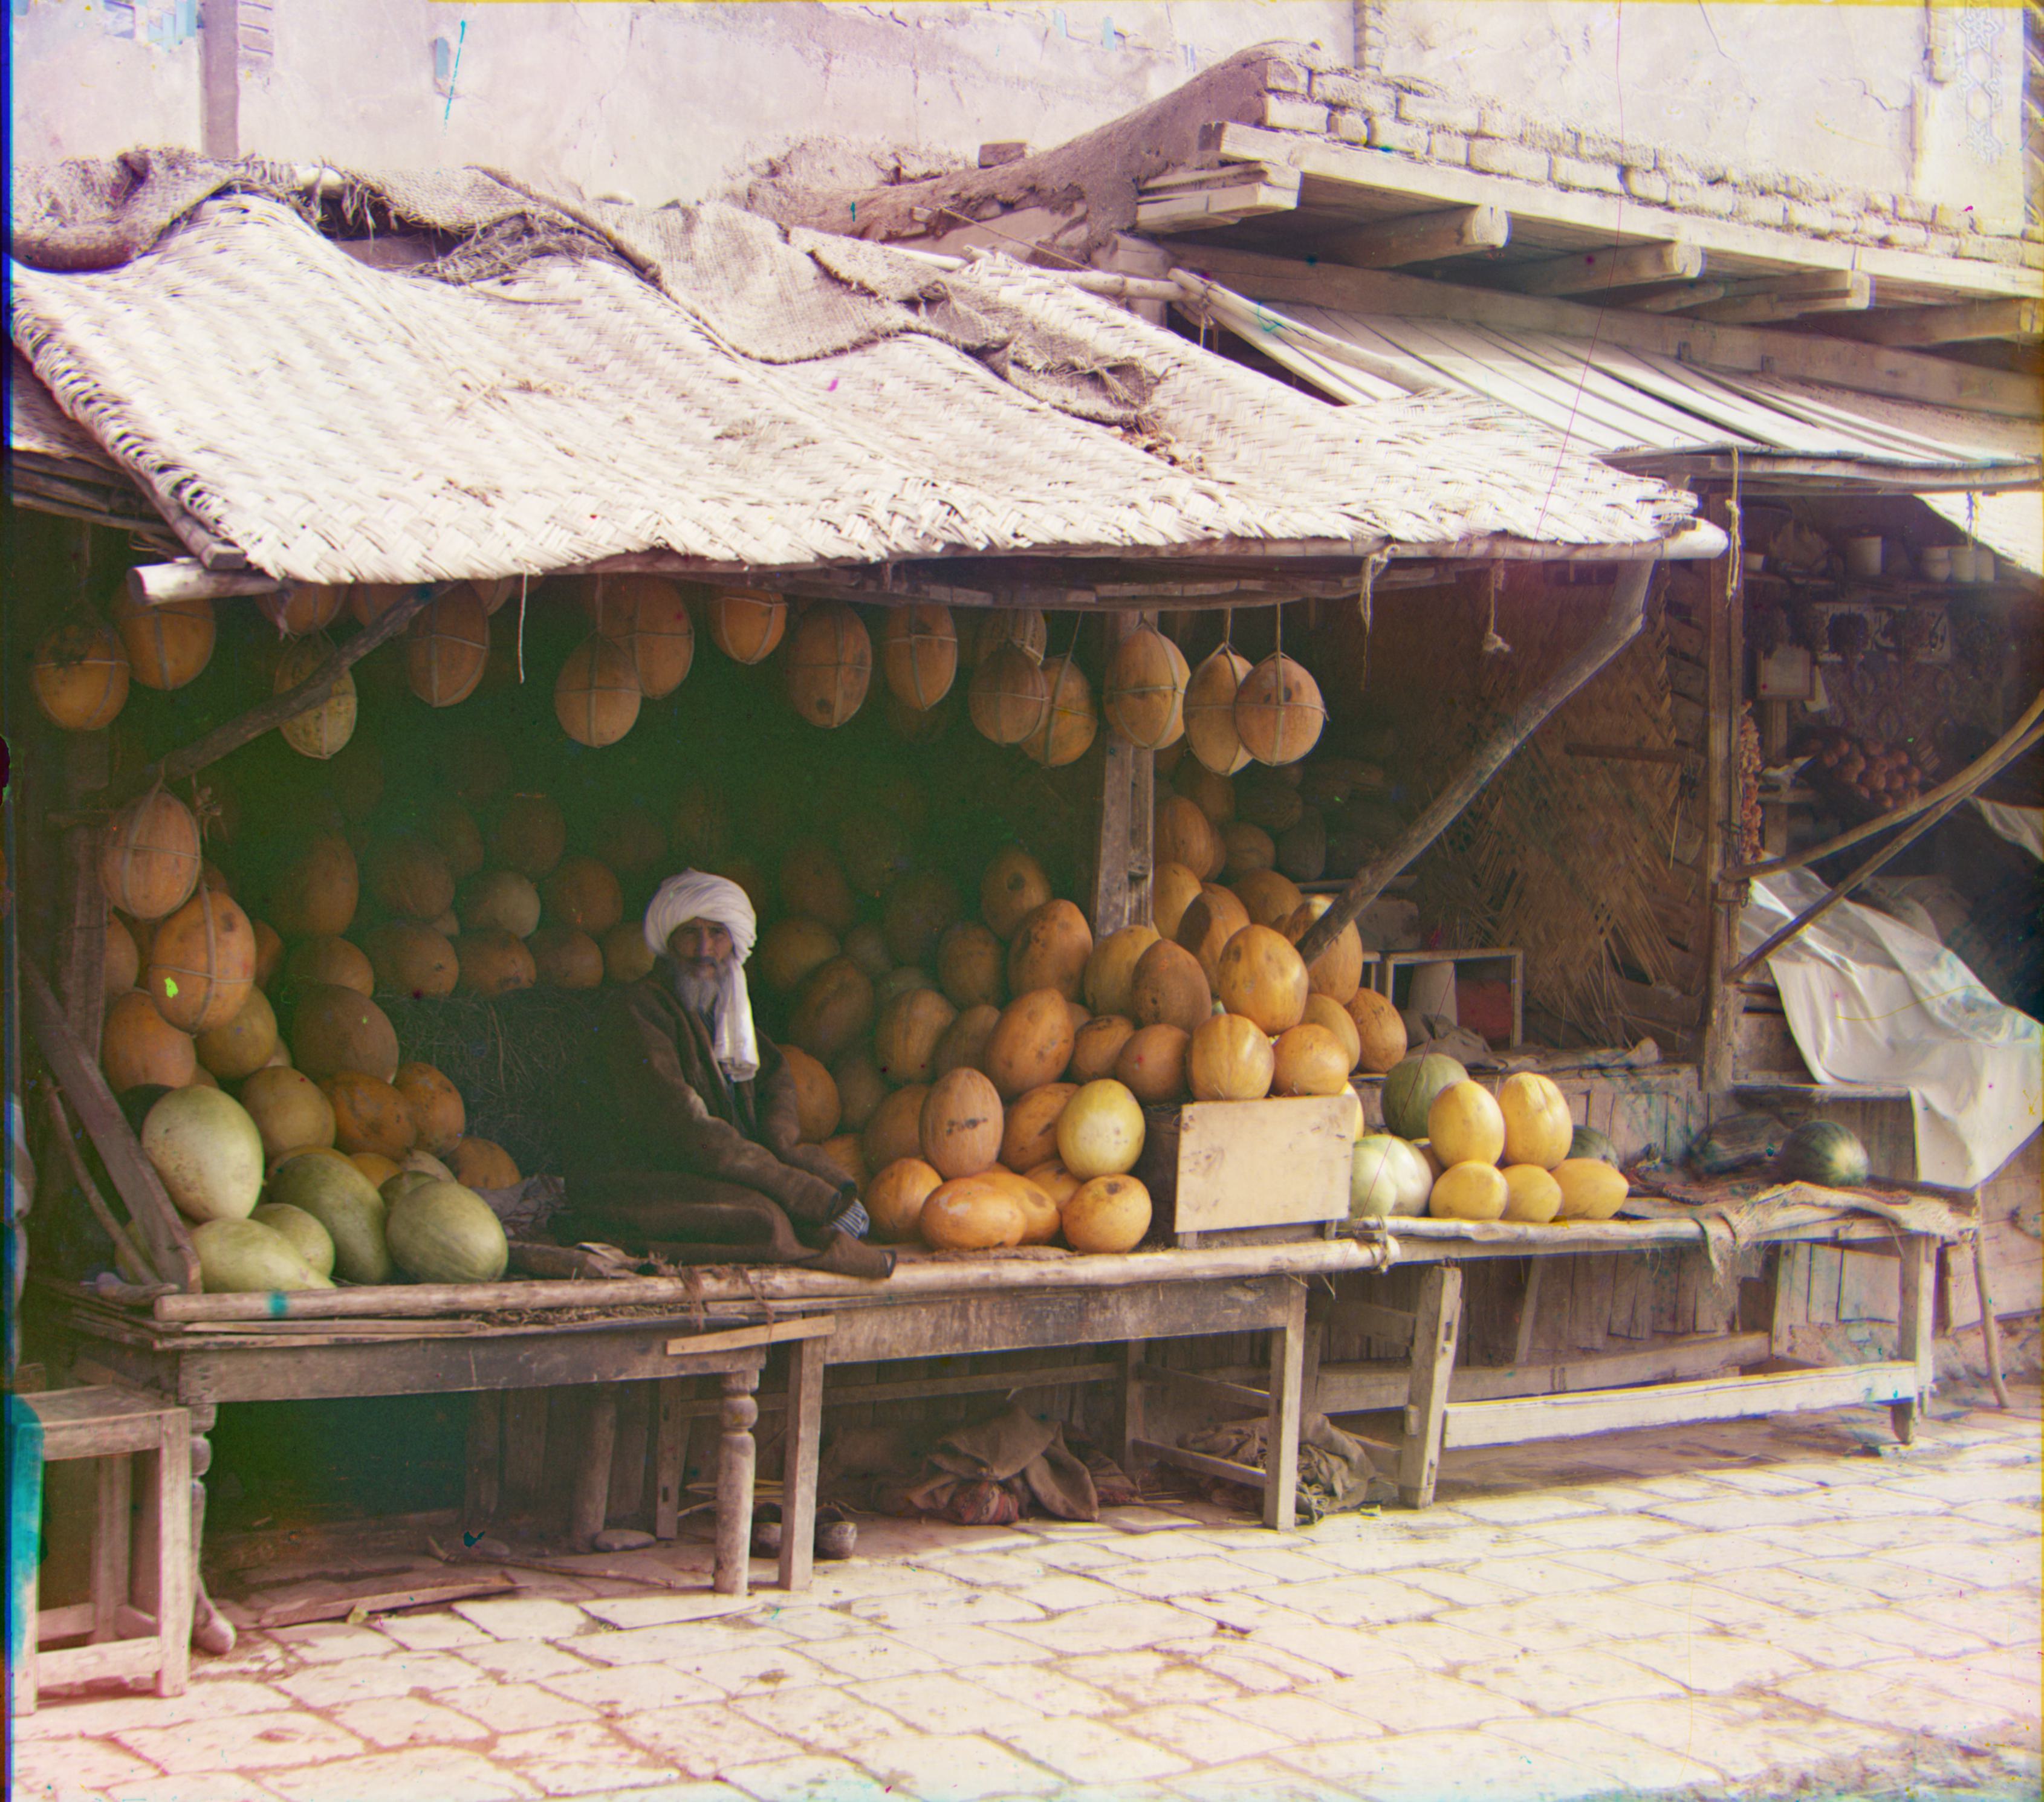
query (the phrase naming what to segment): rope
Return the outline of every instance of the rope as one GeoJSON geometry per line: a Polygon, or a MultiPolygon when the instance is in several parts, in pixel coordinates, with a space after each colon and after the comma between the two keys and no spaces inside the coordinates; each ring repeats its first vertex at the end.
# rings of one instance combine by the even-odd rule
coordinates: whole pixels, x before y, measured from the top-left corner
{"type": "Polygon", "coordinates": [[[1493,562],[1489,568],[1489,613],[1487,628],[1480,648],[1482,656],[1489,657],[1511,654],[1512,647],[1496,632],[1496,613],[1498,600],[1504,581],[1504,567],[1501,562],[1493,562]]]}
{"type": "Polygon", "coordinates": [[[1358,683],[1358,695],[1366,691],[1374,619],[1374,589],[1375,580],[1389,560],[1388,553],[1377,552],[1364,559],[1358,602],[1358,613],[1363,635],[1362,674],[1358,683]]]}
{"type": "Polygon", "coordinates": [[[526,616],[526,606],[529,581],[529,575],[521,575],[520,605],[516,645],[518,682],[522,686],[524,681],[524,670],[523,660],[523,639],[526,616]]]}

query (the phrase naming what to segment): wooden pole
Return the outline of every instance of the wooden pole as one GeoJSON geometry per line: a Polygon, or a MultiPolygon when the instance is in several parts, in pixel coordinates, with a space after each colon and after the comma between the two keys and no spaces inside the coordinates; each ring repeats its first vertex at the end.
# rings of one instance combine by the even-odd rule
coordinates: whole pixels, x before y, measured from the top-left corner
{"type": "Polygon", "coordinates": [[[1735,495],[1718,493],[1708,503],[1713,522],[1728,528],[1731,546],[1721,563],[1722,582],[1712,583],[1705,631],[1706,705],[1702,870],[1706,930],[1706,968],[1700,1061],[1701,1086],[1707,1095],[1725,1093],[1734,1078],[1739,1024],[1744,1004],[1727,968],[1737,957],[1737,920],[1744,901],[1742,890],[1735,900],[1723,893],[1726,871],[1737,862],[1738,732],[1742,659],[1739,654],[1742,563],[1737,526],[1735,495]]]}
{"type": "MultiPolygon", "coordinates": [[[[1150,918],[1154,774],[1154,752],[1126,743],[1110,730],[1106,740],[1097,833],[1092,918],[1096,938],[1150,918]]],[[[1156,613],[1119,611],[1104,616],[1108,655],[1143,625],[1155,626],[1156,613]]]]}
{"type": "Polygon", "coordinates": [[[1616,656],[1640,630],[1652,564],[1642,562],[1619,566],[1606,614],[1578,651],[1520,704],[1465,763],[1418,819],[1395,843],[1363,866],[1299,942],[1299,954],[1308,965],[1459,815],[1499,770],[1556,710],[1616,656]]]}

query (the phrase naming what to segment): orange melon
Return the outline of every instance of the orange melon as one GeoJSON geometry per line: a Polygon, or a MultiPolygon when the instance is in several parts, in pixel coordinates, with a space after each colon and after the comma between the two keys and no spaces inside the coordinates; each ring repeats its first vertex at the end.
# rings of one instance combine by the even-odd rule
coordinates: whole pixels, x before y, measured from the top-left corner
{"type": "Polygon", "coordinates": [[[1289,940],[1275,929],[1251,924],[1245,925],[1230,937],[1216,961],[1214,986],[1217,999],[1228,1011],[1251,1020],[1267,1035],[1276,1035],[1301,1021],[1309,989],[1305,966],[1289,940]]]}
{"type": "Polygon", "coordinates": [[[1058,1206],[1046,1190],[1028,1177],[997,1164],[982,1174],[982,1179],[992,1182],[1016,1202],[1023,1214],[1024,1228],[1019,1243],[1024,1246],[1048,1244],[1057,1238],[1061,1230],[1062,1220],[1058,1206]]]}
{"type": "Polygon", "coordinates": [[[1194,954],[1210,984],[1218,991],[1219,966],[1222,953],[1231,939],[1250,924],[1244,905],[1230,890],[1208,882],[1183,913],[1176,936],[1177,943],[1194,954]]]}
{"type": "Polygon", "coordinates": [[[722,589],[713,591],[708,605],[708,624],[713,640],[729,659],[743,665],[755,665],[765,660],[778,647],[786,631],[788,609],[785,600],[777,594],[752,589],[722,589]]]}
{"type": "Polygon", "coordinates": [[[1199,894],[1202,886],[1201,879],[1189,866],[1174,862],[1161,863],[1152,873],[1151,909],[1151,923],[1162,937],[1174,941],[1185,912],[1199,894]]]}
{"type": "Polygon", "coordinates": [[[872,983],[865,973],[851,958],[840,955],[817,967],[804,982],[790,1018],[789,1039],[827,1063],[834,1060],[865,1035],[875,1022],[876,1001],[872,983]]]}
{"type": "Polygon", "coordinates": [[[392,1084],[353,1070],[337,1071],[321,1084],[335,1110],[336,1147],[345,1153],[373,1152],[395,1160],[402,1159],[417,1141],[417,1128],[402,1095],[392,1084]]]}
{"type": "Polygon", "coordinates": [[[1251,923],[1285,930],[1291,937],[1287,924],[1304,901],[1301,891],[1290,878],[1269,867],[1258,867],[1239,873],[1228,885],[1243,905],[1251,923]]]}
{"type": "Polygon", "coordinates": [[[553,694],[556,719],[569,737],[591,748],[603,748],[620,741],[635,725],[644,698],[633,659],[624,647],[599,634],[593,634],[568,655],[558,674],[553,694]]]}
{"type": "Polygon", "coordinates": [[[517,1165],[505,1149],[490,1139],[472,1136],[462,1139],[448,1160],[459,1183],[478,1191],[509,1188],[522,1180],[517,1165]]]}
{"type": "Polygon", "coordinates": [[[688,601],[678,582],[647,574],[600,578],[594,615],[598,633],[616,644],[624,653],[639,691],[647,699],[659,699],[678,687],[692,667],[694,638],[688,601]]]}
{"type": "Polygon", "coordinates": [[[927,1085],[912,1085],[893,1091],[883,1100],[861,1133],[862,1151],[870,1168],[879,1170],[901,1158],[921,1156],[920,1120],[923,1104],[930,1091],[927,1085]]]}
{"type": "Polygon", "coordinates": [[[811,605],[791,635],[786,662],[788,694],[797,713],[813,724],[828,729],[843,726],[859,711],[870,686],[873,661],[871,642],[864,624],[851,607],[834,601],[811,605]]]}
{"type": "Polygon", "coordinates": [[[1039,989],[1054,989],[1068,999],[1075,999],[1081,993],[1085,972],[1093,948],[1093,935],[1080,909],[1069,901],[1054,899],[1038,908],[1023,921],[1008,946],[1007,974],[1009,991],[1018,995],[1039,989]]]}
{"type": "Polygon", "coordinates": [[[1186,1073],[1190,1036],[1183,1028],[1168,1023],[1140,1027],[1123,1045],[1112,1074],[1141,1101],[1150,1105],[1165,1105],[1178,1099],[1186,1092],[1186,1073]]]}
{"type": "Polygon", "coordinates": [[[623,913],[622,891],[617,876],[594,857],[578,854],[565,857],[548,874],[541,889],[548,918],[555,923],[598,937],[620,921],[623,913]]]}
{"type": "Polygon", "coordinates": [[[940,1040],[957,1018],[957,1012],[939,992],[928,988],[916,988],[893,997],[881,1009],[874,1033],[874,1053],[882,1078],[894,1085],[932,1081],[934,1056],[940,1040]]]}
{"type": "Polygon", "coordinates": [[[816,1149],[836,1167],[844,1178],[863,1191],[870,1178],[857,1133],[849,1132],[836,1135],[820,1143],[816,1149]]]}
{"type": "Polygon", "coordinates": [[[424,1150],[441,1158],[451,1155],[466,1132],[466,1112],[462,1096],[451,1081],[431,1063],[415,1061],[401,1065],[394,1075],[394,1085],[404,1099],[417,1131],[417,1143],[424,1150]]]}
{"type": "MultiPolygon", "coordinates": [[[[117,916],[109,912],[105,932],[106,946],[102,962],[103,993],[109,999],[137,986],[142,966],[136,938],[117,916]]],[[[260,986],[262,949],[260,937],[261,925],[258,921],[257,973],[260,986]]]]}
{"type": "Polygon", "coordinates": [[[999,1148],[999,1160],[1012,1170],[1025,1170],[1057,1155],[1056,1123],[1067,1102],[1078,1092],[1079,1084],[1056,1081],[1034,1089],[1017,1097],[1009,1107],[999,1148]]]}
{"type": "Polygon", "coordinates": [[[121,712],[129,694],[131,672],[129,656],[116,631],[93,617],[86,616],[56,625],[38,644],[31,670],[32,692],[42,713],[57,726],[68,731],[86,732],[104,730],[121,712]]]}
{"type": "Polygon", "coordinates": [[[615,985],[640,981],[651,973],[656,960],[651,948],[646,943],[642,928],[636,923],[625,923],[614,928],[603,936],[602,947],[606,980],[615,985]]]}
{"type": "Polygon", "coordinates": [[[1121,1051],[1136,1029],[1135,1021],[1124,1016],[1101,1015],[1090,1019],[1077,1031],[1068,1074],[1071,1079],[1082,1084],[1112,1075],[1121,1051]]]}
{"type": "Polygon", "coordinates": [[[1132,972],[1130,996],[1131,1016],[1139,1026],[1170,1024],[1188,1034],[1196,1030],[1212,1012],[1212,993],[1209,981],[1197,956],[1181,945],[1161,939],[1144,950],[1132,972]]]}
{"type": "Polygon", "coordinates": [[[990,1080],[979,1071],[963,1067],[941,1078],[928,1089],[919,1116],[919,1142],[923,1158],[947,1180],[980,1174],[1000,1159],[1003,1135],[1003,1112],[1001,1099],[990,1080]]]}
{"type": "Polygon", "coordinates": [[[587,932],[567,925],[544,926],[526,941],[534,965],[534,982],[566,990],[585,990],[600,987],[605,976],[602,950],[596,939],[587,932]]]}
{"type": "Polygon", "coordinates": [[[920,1157],[910,1156],[897,1159],[875,1174],[865,1188],[862,1199],[872,1224],[874,1235],[885,1243],[903,1243],[919,1239],[918,1222],[924,1204],[945,1179],[920,1157]]]}
{"type": "Polygon", "coordinates": [[[387,1016],[370,998],[344,986],[313,983],[299,990],[294,1005],[289,1040],[296,1067],[317,1082],[344,1070],[357,1070],[386,1082],[394,1076],[398,1062],[396,1034],[387,1016]]]}
{"type": "Polygon", "coordinates": [[[1350,1066],[1343,1044],[1327,1028],[1303,1020],[1278,1035],[1274,1051],[1274,1069],[1270,1093],[1278,1096],[1335,1096],[1349,1092],[1348,1075],[1350,1066]]]}
{"type": "Polygon", "coordinates": [[[167,1022],[182,1031],[197,1035],[229,1024],[241,1009],[254,986],[256,945],[253,929],[246,915],[232,898],[202,885],[185,904],[159,925],[153,934],[142,984],[167,1022]]]}
{"type": "Polygon", "coordinates": [[[110,612],[125,651],[133,679],[156,690],[173,690],[188,684],[205,669],[212,655],[216,639],[216,625],[211,601],[202,596],[154,604],[136,601],[134,590],[125,583],[117,591],[110,612]]]}
{"type": "Polygon", "coordinates": [[[1152,1202],[1147,1187],[1133,1176],[1115,1173],[1086,1181],[1060,1208],[1062,1227],[1066,1242],[1077,1252],[1111,1254],[1133,1251],[1147,1232],[1152,1216],[1152,1202]]]}
{"type": "Polygon", "coordinates": [[[451,942],[432,928],[410,921],[392,921],[371,929],[363,939],[376,989],[418,999],[444,997],[455,991],[459,975],[459,962],[451,942]]]}
{"type": "Polygon", "coordinates": [[[1049,722],[1051,701],[1051,682],[1039,661],[1018,646],[1009,643],[997,648],[978,664],[968,687],[967,709],[976,730],[997,746],[1023,745],[1032,740],[1049,722]]]}
{"type": "Polygon", "coordinates": [[[1103,709],[1113,730],[1131,745],[1155,751],[1175,742],[1184,732],[1182,706],[1190,669],[1178,645],[1155,628],[1146,624],[1139,626],[1116,645],[1108,659],[1103,691],[1103,709]]]}
{"type": "Polygon", "coordinates": [[[1357,1066],[1362,1055],[1360,1036],[1354,1021],[1347,1010],[1324,993],[1309,993],[1302,1022],[1321,1026],[1333,1034],[1342,1046],[1347,1070],[1353,1071],[1357,1066]]]}
{"type": "Polygon", "coordinates": [[[458,966],[458,988],[463,993],[490,997],[532,987],[538,979],[537,961],[526,942],[501,929],[486,928],[464,932],[454,943],[458,966]]]}
{"type": "Polygon", "coordinates": [[[471,585],[463,582],[440,594],[416,616],[407,629],[406,660],[408,682],[414,695],[436,709],[455,705],[468,697],[480,683],[489,661],[490,633],[488,611],[481,596],[471,585]]]}
{"type": "Polygon", "coordinates": [[[322,832],[313,835],[289,859],[272,887],[266,913],[272,924],[286,938],[336,936],[345,932],[352,920],[359,897],[359,877],[355,858],[346,840],[336,833],[322,832]]]}
{"type": "Polygon", "coordinates": [[[766,989],[780,994],[793,993],[811,974],[842,952],[839,938],[820,921],[792,914],[777,921],[759,937],[749,966],[766,989]]]}
{"type": "Polygon", "coordinates": [[[1327,712],[1317,683],[1301,664],[1281,653],[1273,653],[1242,680],[1233,705],[1233,721],[1239,741],[1250,756],[1268,766],[1296,763],[1315,747],[1326,724],[1327,712]]]}
{"type": "Polygon", "coordinates": [[[566,847],[567,822],[562,808],[551,797],[543,793],[519,793],[508,797],[499,815],[490,843],[498,863],[536,882],[547,875],[559,861],[566,847]]]}
{"type": "Polygon", "coordinates": [[[1020,995],[1005,1009],[986,1042],[982,1055],[985,1070],[1003,1098],[1010,1099],[1060,1078],[1070,1060],[1075,1035],[1070,1009],[1065,997],[1056,989],[1043,987],[1020,995]]]}
{"type": "Polygon", "coordinates": [[[940,988],[954,1005],[962,1010],[982,1005],[1000,1003],[1005,993],[1004,975],[1005,953],[1001,940],[986,926],[970,922],[959,922],[947,928],[936,947],[936,973],[940,988]]]}
{"type": "Polygon", "coordinates": [[[1049,702],[1040,724],[1023,742],[1022,748],[1033,760],[1048,767],[1061,767],[1077,761],[1091,745],[1098,729],[1098,717],[1089,682],[1071,656],[1046,659],[1041,671],[1049,686],[1049,702]]]}
{"type": "Polygon", "coordinates": [[[933,871],[922,870],[905,875],[886,889],[882,920],[882,937],[896,965],[924,966],[929,961],[946,929],[959,919],[962,910],[958,893],[947,879],[933,871]]]}
{"type": "Polygon", "coordinates": [[[779,890],[783,905],[789,913],[813,918],[840,935],[851,927],[855,917],[855,902],[841,866],[827,846],[816,840],[805,840],[792,847],[783,859],[779,872],[779,890]]]}
{"type": "Polygon", "coordinates": [[[144,1084],[180,1089],[191,1082],[198,1066],[193,1038],[164,1020],[146,991],[134,989],[112,1000],[102,1024],[101,1062],[109,1087],[117,1093],[144,1084]]]}
{"type": "Polygon", "coordinates": [[[841,1115],[841,1105],[835,1079],[824,1065],[797,1046],[782,1047],[782,1055],[794,1086],[801,1140],[805,1143],[820,1143],[836,1133],[841,1115]]]}
{"type": "Polygon", "coordinates": [[[840,1128],[855,1132],[863,1131],[888,1093],[870,1047],[861,1047],[840,1057],[830,1069],[840,1102],[840,1128]]]}
{"type": "Polygon", "coordinates": [[[917,713],[926,713],[944,698],[955,681],[959,658],[958,637],[949,609],[942,605],[920,605],[887,608],[882,631],[882,662],[887,686],[903,705],[917,713]]]}
{"type": "Polygon", "coordinates": [[[184,904],[199,885],[202,862],[200,830],[191,810],[167,791],[158,789],[124,807],[109,824],[101,847],[101,884],[113,905],[140,921],[165,918],[184,904]]]}
{"type": "Polygon", "coordinates": [[[918,1216],[918,1229],[926,1244],[936,1250],[982,1251],[1014,1246],[1020,1243],[1027,1223],[1020,1202],[999,1185],[980,1176],[947,1180],[926,1197],[918,1216]]]}
{"type": "Polygon", "coordinates": [[[259,988],[251,987],[241,1007],[229,1021],[198,1034],[195,1049],[200,1064],[219,1080],[238,1082],[267,1063],[278,1044],[278,1024],[268,1000],[259,988]]]}
{"type": "MultiPolygon", "coordinates": [[[[1308,982],[1314,993],[1325,995],[1344,1006],[1351,1001],[1360,988],[1365,958],[1359,932],[1352,920],[1338,934],[1334,942],[1308,966],[1308,982]]],[[[1270,922],[1279,926],[1295,945],[1331,904],[1330,897],[1307,897],[1284,920],[1270,922]]]]}
{"type": "Polygon", "coordinates": [[[1182,865],[1204,882],[1219,874],[1225,862],[1225,851],[1217,831],[1197,803],[1185,795],[1174,793],[1162,798],[1155,806],[1154,858],[1156,863],[1174,863],[1182,865]]]}
{"type": "Polygon", "coordinates": [[[1193,1098],[1201,1101],[1256,1100],[1268,1096],[1274,1074],[1274,1054],[1270,1038],[1253,1021],[1236,1014],[1214,1014],[1192,1035],[1187,1059],[1188,1081],[1193,1098]]]}
{"type": "Polygon", "coordinates": [[[1000,851],[990,862],[982,878],[980,896],[982,920],[997,937],[1005,941],[1012,938],[1024,921],[1053,898],[1048,879],[1036,859],[1017,846],[1000,851]]]}
{"type": "Polygon", "coordinates": [[[1226,644],[1208,656],[1189,677],[1182,708],[1186,746],[1201,766],[1222,776],[1230,776],[1251,762],[1250,754],[1242,743],[1234,721],[1234,707],[1242,680],[1250,674],[1251,665],[1226,644]]]}
{"type": "Polygon", "coordinates": [[[376,986],[372,961],[363,950],[348,939],[332,936],[322,936],[300,940],[288,953],[282,969],[287,989],[294,990],[307,984],[328,984],[348,988],[367,997],[376,986]]]}
{"type": "Polygon", "coordinates": [[[436,918],[454,904],[455,879],[446,855],[430,839],[418,834],[402,834],[373,843],[363,863],[363,874],[371,897],[386,913],[423,922],[436,918]]]}
{"type": "Polygon", "coordinates": [[[1133,984],[1137,965],[1145,951],[1160,940],[1157,928],[1146,923],[1128,925],[1097,941],[1086,963],[1082,989],[1087,1005],[1096,1013],[1128,1015],[1132,1011],[1133,984]]]}
{"type": "Polygon", "coordinates": [[[1347,1010],[1358,1030],[1359,1045],[1358,1067],[1370,1074],[1387,1074],[1405,1057],[1408,1039],[1403,1017],[1389,998],[1374,990],[1359,987],[1347,1003],[1347,1010]]]}
{"type": "Polygon", "coordinates": [[[1000,1020],[1001,1009],[989,1003],[981,1003],[962,1010],[939,1042],[932,1063],[933,1078],[962,1066],[983,1069],[986,1047],[1000,1020]]]}

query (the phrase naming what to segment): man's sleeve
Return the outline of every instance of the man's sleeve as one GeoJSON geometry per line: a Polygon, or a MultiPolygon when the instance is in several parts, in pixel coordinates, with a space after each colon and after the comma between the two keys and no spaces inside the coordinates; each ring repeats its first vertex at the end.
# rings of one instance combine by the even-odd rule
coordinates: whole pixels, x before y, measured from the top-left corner
{"type": "Polygon", "coordinates": [[[763,1039],[760,1043],[761,1070],[755,1082],[755,1095],[762,1139],[783,1161],[841,1188],[847,1180],[843,1172],[816,1146],[801,1142],[797,1085],[791,1068],[779,1048],[763,1039]]]}

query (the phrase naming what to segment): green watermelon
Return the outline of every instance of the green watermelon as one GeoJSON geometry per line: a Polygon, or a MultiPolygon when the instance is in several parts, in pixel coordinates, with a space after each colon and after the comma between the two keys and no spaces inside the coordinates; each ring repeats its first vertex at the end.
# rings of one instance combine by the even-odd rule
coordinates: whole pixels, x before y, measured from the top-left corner
{"type": "Polygon", "coordinates": [[[208,1293],[253,1293],[333,1288],[332,1281],[309,1266],[287,1239],[275,1229],[250,1219],[214,1218],[195,1228],[190,1238],[199,1262],[202,1289],[208,1293]]]}
{"type": "Polygon", "coordinates": [[[1869,1177],[1869,1157],[1862,1143],[1850,1130],[1835,1123],[1819,1120],[1806,1122],[1793,1129],[1777,1157],[1777,1172],[1792,1180],[1805,1181],[1829,1187],[1850,1187],[1865,1183],[1869,1177]]]}
{"type": "Polygon", "coordinates": [[[1574,1129],[1567,1156],[1573,1159],[1596,1159],[1619,1168],[1620,1161],[1611,1141],[1601,1132],[1585,1126],[1578,1126],[1574,1129]]]}
{"type": "Polygon", "coordinates": [[[1458,1061],[1438,1052],[1410,1055],[1395,1065],[1385,1078],[1382,1101],[1383,1118],[1389,1130],[1410,1142],[1428,1136],[1427,1116],[1433,1101],[1443,1090],[1467,1079],[1467,1071],[1458,1061]]]}
{"type": "Polygon", "coordinates": [[[397,1196],[390,1205],[386,1233],[391,1255],[399,1268],[420,1281],[441,1283],[491,1282],[503,1276],[508,1266],[508,1239],[498,1216],[478,1193],[457,1183],[429,1181],[397,1196]]]}

